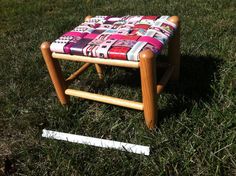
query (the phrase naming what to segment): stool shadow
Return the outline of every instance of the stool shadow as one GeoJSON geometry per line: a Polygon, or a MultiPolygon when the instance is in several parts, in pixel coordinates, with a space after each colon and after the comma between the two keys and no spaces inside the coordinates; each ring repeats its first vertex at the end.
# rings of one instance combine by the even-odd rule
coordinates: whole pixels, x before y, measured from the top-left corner
{"type": "Polygon", "coordinates": [[[159,111],[159,123],[161,123],[165,118],[172,117],[178,118],[180,114],[184,111],[190,111],[194,105],[200,101],[208,102],[212,102],[213,91],[211,87],[212,84],[215,79],[219,78],[219,65],[223,64],[223,60],[219,58],[216,58],[212,56],[201,56],[181,55],[181,61],[180,76],[179,85],[175,86],[168,85],[165,92],[172,94],[177,97],[167,103],[168,105],[167,107],[159,111]]]}
{"type": "MultiPolygon", "coordinates": [[[[211,88],[213,81],[219,77],[219,66],[223,63],[223,59],[214,57],[210,55],[208,56],[203,56],[181,55],[180,79],[178,85],[174,84],[168,84],[163,94],[173,95],[175,98],[166,98],[168,99],[164,107],[159,104],[160,108],[158,112],[158,122],[159,124],[163,122],[163,120],[172,117],[179,118],[180,114],[185,111],[187,112],[191,110],[194,105],[200,101],[210,102],[213,95],[213,92],[211,88]]],[[[101,92],[105,89],[109,89],[114,87],[114,85],[120,85],[129,87],[134,89],[134,91],[140,89],[140,74],[138,69],[121,68],[113,67],[106,67],[105,72],[105,77],[106,83],[101,86],[100,84],[96,85],[96,81],[90,80],[85,81],[85,85],[92,85],[90,88],[91,92],[96,92],[101,91],[101,92]]],[[[161,55],[159,58],[162,61],[168,60],[166,56],[161,55]]],[[[161,100],[158,101],[161,102],[161,100]]]]}
{"type": "MultiPolygon", "coordinates": [[[[163,119],[175,116],[177,118],[184,111],[189,111],[193,107],[195,103],[200,102],[198,101],[210,102],[213,94],[211,87],[213,80],[219,77],[218,71],[219,69],[219,65],[223,64],[223,60],[212,56],[203,56],[181,55],[180,79],[178,85],[174,85],[168,84],[164,93],[165,94],[171,94],[175,96],[175,98],[170,98],[167,103],[167,106],[160,109],[158,113],[159,113],[159,122],[162,123],[163,119]]],[[[113,78],[109,78],[109,82],[105,87],[112,87],[112,85],[117,84],[128,86],[134,88],[140,88],[140,75],[139,70],[133,69],[119,68],[118,74],[116,74],[113,78]]],[[[106,71],[108,75],[114,71],[114,68],[108,67],[106,71]]],[[[160,56],[160,60],[165,60],[168,58],[165,56],[160,56]]]]}

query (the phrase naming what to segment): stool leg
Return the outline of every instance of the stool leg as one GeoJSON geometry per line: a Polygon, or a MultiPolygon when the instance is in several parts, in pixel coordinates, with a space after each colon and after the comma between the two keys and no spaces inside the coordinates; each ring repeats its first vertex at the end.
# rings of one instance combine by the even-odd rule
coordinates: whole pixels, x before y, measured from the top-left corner
{"type": "Polygon", "coordinates": [[[99,64],[95,64],[95,67],[98,74],[100,80],[103,80],[104,76],[103,75],[102,68],[99,64]]]}
{"type": "Polygon", "coordinates": [[[41,51],[46,64],[52,81],[58,97],[62,105],[68,104],[69,100],[69,96],[65,94],[66,84],[61,71],[60,65],[58,61],[58,60],[52,58],[51,54],[52,54],[50,50],[50,43],[48,42],[43,42],[41,45],[41,51]]]}
{"type": "Polygon", "coordinates": [[[142,94],[144,109],[144,115],[146,124],[149,129],[153,129],[154,128],[156,124],[157,112],[157,98],[156,87],[157,83],[156,78],[156,59],[154,53],[150,50],[149,49],[142,51],[140,54],[140,66],[141,82],[142,94]]]}
{"type": "Polygon", "coordinates": [[[177,82],[179,80],[180,68],[180,22],[178,17],[177,16],[173,16],[168,19],[168,20],[176,24],[177,26],[177,28],[175,32],[174,33],[173,38],[171,38],[168,44],[168,59],[170,64],[174,66],[174,70],[170,79],[170,81],[177,82]]]}

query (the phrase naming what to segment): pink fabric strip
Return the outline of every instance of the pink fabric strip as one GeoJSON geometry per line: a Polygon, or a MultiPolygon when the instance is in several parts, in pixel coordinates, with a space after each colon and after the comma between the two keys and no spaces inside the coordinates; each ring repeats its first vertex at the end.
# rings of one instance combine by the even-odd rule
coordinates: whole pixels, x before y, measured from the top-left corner
{"type": "Polygon", "coordinates": [[[107,20],[113,16],[108,16],[103,20],[107,20]]]}
{"type": "Polygon", "coordinates": [[[73,43],[68,43],[68,44],[64,46],[64,51],[66,54],[70,54],[71,50],[70,52],[70,48],[75,44],[73,43]]]}
{"type": "Polygon", "coordinates": [[[159,50],[162,48],[163,44],[158,40],[148,36],[143,36],[139,38],[138,41],[146,42],[154,46],[159,50]]]}
{"type": "Polygon", "coordinates": [[[87,38],[92,39],[96,38],[99,34],[91,33],[89,34],[88,34],[83,38],[87,38]]]}
{"type": "Polygon", "coordinates": [[[64,36],[76,36],[81,37],[81,38],[87,34],[87,33],[73,32],[68,32],[63,35],[64,36]]]}
{"type": "Polygon", "coordinates": [[[123,36],[124,35],[115,34],[113,35],[111,35],[107,38],[110,39],[117,39],[118,40],[122,38],[123,36]]]}

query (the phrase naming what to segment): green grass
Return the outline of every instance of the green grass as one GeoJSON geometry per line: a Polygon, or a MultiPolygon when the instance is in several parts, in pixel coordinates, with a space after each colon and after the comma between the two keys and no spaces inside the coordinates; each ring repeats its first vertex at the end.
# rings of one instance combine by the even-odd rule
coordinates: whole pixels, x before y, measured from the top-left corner
{"type": "MultiPolygon", "coordinates": [[[[0,169],[3,170],[7,155],[12,165],[8,171],[18,175],[236,175],[236,109],[235,105],[236,69],[235,59],[236,33],[235,29],[236,5],[232,0],[211,1],[205,0],[179,1],[131,0],[127,1],[121,0],[112,2],[107,0],[53,1],[13,1],[1,0],[0,13],[0,134],[0,169]],[[181,48],[182,56],[180,85],[176,91],[171,87],[158,99],[160,126],[155,131],[149,131],[145,126],[142,112],[127,109],[89,101],[72,99],[70,107],[63,108],[58,102],[45,65],[39,49],[40,43],[46,40],[52,41],[64,32],[69,30],[83,21],[84,17],[89,14],[94,15],[125,15],[129,14],[154,15],[166,14],[171,15],[179,15],[182,21],[181,38],[181,48]],[[104,149],[41,138],[43,128],[59,131],[152,146],[151,147],[151,156],[138,155],[109,149],[104,149]]],[[[97,76],[93,67],[80,78],[79,88],[91,83],[90,90],[119,97],[140,100],[141,96],[138,79],[135,79],[137,72],[124,69],[110,68],[106,70],[105,86],[101,89],[97,89],[97,76]]],[[[75,64],[63,63],[63,69],[67,69],[66,74],[75,69],[75,64]]]]}

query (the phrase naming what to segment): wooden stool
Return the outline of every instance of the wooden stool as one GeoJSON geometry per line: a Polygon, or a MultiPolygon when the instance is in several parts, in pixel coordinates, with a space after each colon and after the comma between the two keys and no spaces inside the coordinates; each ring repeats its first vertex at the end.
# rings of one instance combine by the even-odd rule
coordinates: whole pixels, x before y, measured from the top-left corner
{"type": "Polygon", "coordinates": [[[73,30],[65,34],[60,38],[51,44],[48,42],[41,43],[41,51],[60,102],[64,105],[69,103],[69,96],[74,96],[96,101],[144,111],[144,115],[146,124],[149,129],[154,129],[157,117],[157,97],[163,90],[169,80],[174,81],[178,81],[179,77],[180,57],[180,19],[176,16],[169,17],[167,16],[131,16],[119,17],[97,16],[95,17],[87,16],[84,23],[73,30]],[[105,65],[140,69],[141,78],[142,102],[136,102],[112,97],[68,88],[69,84],[78,76],[84,72],[91,64],[95,65],[99,78],[103,80],[103,75],[101,65],[105,65]],[[156,56],[160,53],[160,51],[168,39],[168,59],[166,65],[166,70],[158,84],[156,78],[157,60],[156,56]],[[74,73],[66,79],[63,78],[61,68],[57,59],[80,62],[86,63],[74,73]],[[125,40],[125,43],[129,42],[131,47],[126,50],[130,50],[124,54],[125,46],[116,44],[125,40]],[[109,49],[104,52],[102,44],[105,40],[108,44],[109,49]],[[99,46],[94,40],[103,38],[99,46]],[[87,49],[92,46],[93,48],[87,52],[87,49]],[[91,43],[82,43],[88,40],[91,43]],[[140,49],[140,44],[144,46],[140,49]],[[116,43],[111,45],[111,42],[116,43]],[[81,47],[81,42],[83,46],[81,47]],[[97,47],[98,49],[93,49],[97,47]],[[115,50],[120,48],[120,50],[115,50]]]}

